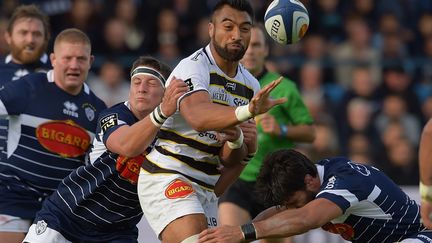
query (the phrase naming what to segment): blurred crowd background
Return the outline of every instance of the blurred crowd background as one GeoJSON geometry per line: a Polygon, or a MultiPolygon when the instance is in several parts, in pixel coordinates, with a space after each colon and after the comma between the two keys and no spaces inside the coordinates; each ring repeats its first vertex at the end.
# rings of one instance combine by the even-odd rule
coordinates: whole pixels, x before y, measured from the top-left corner
{"type": "MultiPolygon", "coordinates": [[[[426,121],[432,117],[432,0],[302,0],[309,12],[311,22],[305,38],[295,45],[283,46],[271,41],[271,55],[267,64],[268,69],[278,71],[296,82],[308,107],[313,115],[317,128],[317,138],[314,144],[297,146],[313,159],[320,159],[327,156],[342,155],[359,162],[372,164],[384,171],[401,185],[418,185],[418,161],[417,154],[421,130],[426,121]]],[[[63,28],[75,27],[85,31],[91,38],[95,60],[88,82],[99,96],[110,106],[127,98],[129,87],[129,67],[137,56],[147,54],[157,57],[174,67],[177,62],[208,43],[208,15],[215,1],[211,0],[4,0],[0,2],[0,55],[7,55],[8,51],[3,36],[9,16],[17,5],[33,3],[39,6],[50,18],[52,36],[56,36],[63,28]]],[[[256,21],[262,22],[266,8],[271,0],[251,0],[256,12],[256,21]]]]}

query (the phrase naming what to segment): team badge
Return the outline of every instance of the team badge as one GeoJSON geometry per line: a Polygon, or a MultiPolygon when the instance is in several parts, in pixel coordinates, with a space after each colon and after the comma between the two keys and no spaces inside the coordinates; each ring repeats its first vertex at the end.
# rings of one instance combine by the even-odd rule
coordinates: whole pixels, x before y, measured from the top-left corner
{"type": "Polygon", "coordinates": [[[43,220],[41,220],[37,222],[35,229],[36,234],[39,235],[43,234],[46,231],[47,227],[47,223],[43,220]]]}
{"type": "Polygon", "coordinates": [[[58,154],[63,157],[77,157],[85,154],[90,146],[90,137],[86,130],[75,123],[71,120],[64,121],[51,121],[43,123],[38,126],[36,130],[36,136],[39,142],[44,148],[53,153],[58,154]]]}
{"type": "Polygon", "coordinates": [[[95,111],[89,107],[86,107],[85,110],[86,117],[87,117],[89,121],[93,121],[93,120],[95,117],[95,111]]]}
{"type": "Polygon", "coordinates": [[[194,192],[193,186],[188,183],[179,179],[177,179],[175,180],[169,184],[165,191],[165,196],[169,199],[185,198],[186,197],[194,192]]]}

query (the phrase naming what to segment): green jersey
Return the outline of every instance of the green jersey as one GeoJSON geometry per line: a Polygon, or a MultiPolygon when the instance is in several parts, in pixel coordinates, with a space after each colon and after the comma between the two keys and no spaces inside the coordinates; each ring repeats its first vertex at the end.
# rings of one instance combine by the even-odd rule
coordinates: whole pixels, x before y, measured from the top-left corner
{"type": "MultiPolygon", "coordinates": [[[[300,125],[302,124],[309,125],[313,123],[312,117],[304,103],[298,90],[295,83],[288,79],[284,78],[280,84],[271,92],[270,96],[273,98],[278,98],[285,97],[289,100],[283,104],[282,104],[272,108],[269,112],[276,120],[278,124],[293,125],[300,125]]],[[[261,165],[267,154],[283,148],[290,148],[294,146],[294,143],[287,138],[263,132],[261,125],[257,124],[258,138],[258,149],[254,157],[245,168],[240,176],[241,179],[247,181],[256,181],[256,177],[258,176],[261,165]]],[[[262,88],[274,80],[280,77],[279,73],[267,72],[258,80],[262,88]]]]}

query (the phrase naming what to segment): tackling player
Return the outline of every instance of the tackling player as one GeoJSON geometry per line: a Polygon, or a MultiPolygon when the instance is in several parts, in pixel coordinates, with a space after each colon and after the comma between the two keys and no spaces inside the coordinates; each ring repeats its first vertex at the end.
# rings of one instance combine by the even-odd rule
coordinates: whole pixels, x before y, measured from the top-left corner
{"type": "Polygon", "coordinates": [[[377,168],[355,162],[342,157],[338,157],[321,160],[315,164],[302,154],[292,149],[276,151],[266,158],[257,181],[257,190],[259,195],[267,205],[273,206],[255,218],[253,222],[238,226],[223,226],[203,231],[200,235],[199,242],[219,242],[228,243],[248,241],[258,239],[290,236],[304,233],[312,229],[320,227],[333,233],[339,234],[346,240],[354,242],[380,242],[384,243],[403,242],[432,242],[432,232],[425,229],[420,220],[420,209],[416,202],[408,197],[396,184],[377,168]]]}
{"type": "Polygon", "coordinates": [[[137,242],[138,232],[136,225],[142,217],[142,213],[138,199],[136,186],[139,170],[145,154],[151,147],[156,134],[164,120],[175,112],[177,108],[177,99],[187,91],[187,85],[181,80],[173,78],[165,91],[165,81],[171,71],[168,66],[151,57],[140,57],[134,63],[131,70],[131,83],[128,101],[123,102],[101,112],[98,122],[94,144],[90,157],[90,163],[77,169],[64,179],[56,191],[45,202],[41,211],[39,211],[24,241],[33,243],[58,242],[137,242]]]}
{"type": "MultiPolygon", "coordinates": [[[[238,175],[240,162],[250,159],[255,151],[256,140],[245,146],[243,133],[252,131],[240,130],[237,125],[267,111],[275,105],[285,102],[286,98],[273,100],[268,94],[280,83],[280,79],[274,81],[259,91],[259,82],[238,62],[244,54],[249,43],[253,17],[253,9],[247,0],[221,0],[214,7],[209,26],[210,44],[181,61],[174,70],[171,75],[182,79],[188,85],[189,91],[179,99],[179,110],[165,122],[160,131],[154,148],[144,160],[138,183],[139,198],[144,214],[150,225],[163,242],[195,242],[202,229],[217,225],[217,198],[214,191],[227,186],[238,175]],[[226,132],[226,128],[237,129],[237,135],[231,137],[228,143],[221,143],[216,132],[226,132]],[[221,172],[219,168],[221,164],[225,167],[221,183],[219,179],[221,172]],[[226,154],[228,159],[219,159],[220,150],[226,154]],[[227,170],[232,171],[231,176],[225,177],[227,170]],[[153,210],[156,204],[161,210],[153,210]]],[[[248,127],[256,132],[254,123],[248,127]]],[[[223,188],[215,193],[222,193],[223,188]]]]}
{"type": "Polygon", "coordinates": [[[21,242],[25,235],[37,211],[41,208],[43,200],[55,190],[62,179],[75,169],[84,163],[84,159],[93,138],[99,112],[106,108],[105,104],[93,94],[85,83],[93,59],[90,40],[83,32],[76,29],[66,29],[57,36],[54,45],[54,52],[49,56],[54,69],[46,73],[35,73],[27,75],[14,82],[6,83],[0,90],[0,116],[9,116],[10,122],[7,155],[6,159],[0,161],[0,239],[11,242],[21,242]]]}

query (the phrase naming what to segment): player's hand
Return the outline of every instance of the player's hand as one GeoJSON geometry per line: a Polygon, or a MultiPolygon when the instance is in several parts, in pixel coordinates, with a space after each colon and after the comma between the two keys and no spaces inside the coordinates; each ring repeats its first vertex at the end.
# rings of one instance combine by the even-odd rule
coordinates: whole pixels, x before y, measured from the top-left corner
{"type": "Polygon", "coordinates": [[[240,129],[241,127],[244,137],[244,139],[243,143],[247,146],[248,150],[248,154],[255,153],[257,149],[257,132],[255,120],[251,119],[240,124],[240,129]]]}
{"type": "Polygon", "coordinates": [[[287,98],[285,98],[273,99],[269,97],[270,92],[278,85],[280,84],[283,78],[282,75],[281,77],[262,88],[251,100],[249,104],[249,112],[251,112],[254,116],[265,113],[273,107],[279,104],[281,104],[287,101],[287,98]]]}
{"type": "Polygon", "coordinates": [[[227,128],[217,132],[216,137],[218,141],[222,144],[228,141],[233,142],[237,140],[240,136],[241,130],[239,126],[232,126],[234,127],[227,128]]]}
{"type": "Polygon", "coordinates": [[[166,89],[162,101],[161,105],[161,109],[164,115],[168,116],[168,117],[175,113],[177,109],[177,101],[182,95],[186,93],[189,89],[186,83],[182,80],[175,77],[173,77],[170,83],[166,89]]]}
{"type": "Polygon", "coordinates": [[[243,242],[243,235],[241,230],[239,226],[231,226],[223,225],[225,226],[221,226],[214,228],[209,228],[201,232],[199,235],[198,243],[234,243],[243,242]]]}
{"type": "Polygon", "coordinates": [[[262,125],[261,126],[264,132],[270,134],[274,135],[279,136],[281,135],[281,131],[280,127],[275,118],[271,115],[267,113],[263,113],[265,114],[260,115],[257,117],[256,118],[257,122],[262,125]]]}
{"type": "Polygon", "coordinates": [[[431,221],[432,213],[432,203],[425,200],[422,200],[421,203],[421,216],[423,223],[428,229],[432,229],[432,219],[431,221]]]}

